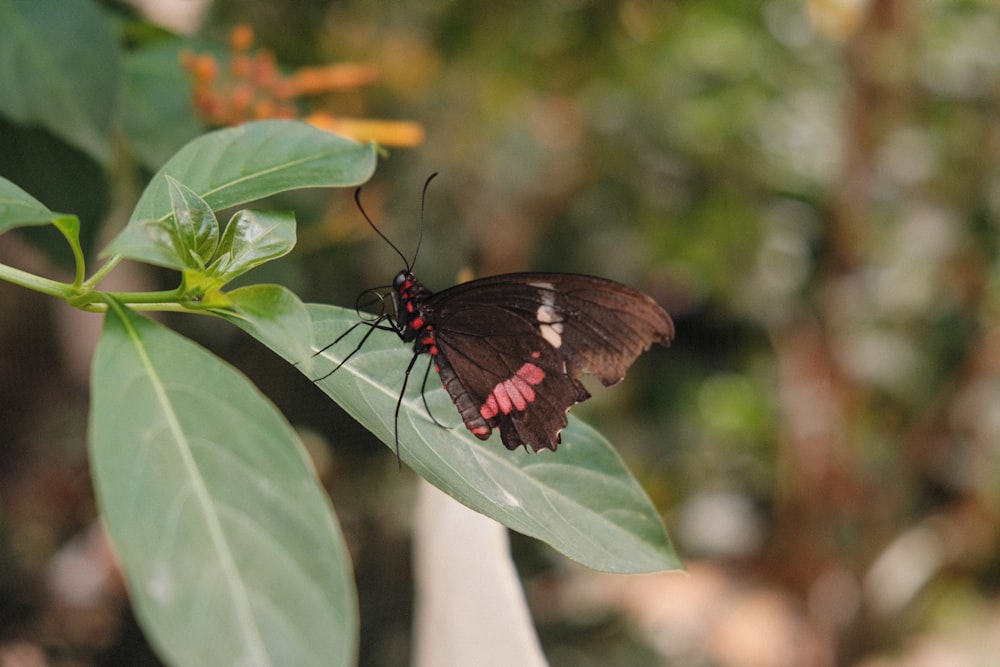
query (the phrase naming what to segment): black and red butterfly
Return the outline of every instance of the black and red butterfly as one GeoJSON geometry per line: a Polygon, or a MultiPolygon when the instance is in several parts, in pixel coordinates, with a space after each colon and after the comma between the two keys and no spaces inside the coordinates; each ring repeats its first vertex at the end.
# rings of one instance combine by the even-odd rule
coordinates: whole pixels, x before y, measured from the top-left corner
{"type": "MultiPolygon", "coordinates": [[[[365,215],[369,223],[400,255],[407,267],[397,274],[390,289],[394,312],[359,322],[371,327],[355,350],[323,378],[338,370],[363,344],[374,329],[388,329],[413,346],[414,354],[404,374],[404,382],[396,408],[396,421],[411,369],[421,354],[429,354],[467,429],[484,441],[497,429],[506,448],[556,449],[571,406],[591,396],[579,379],[584,374],[594,374],[604,386],[619,382],[637,357],[655,343],[669,347],[675,331],[670,317],[651,297],[618,283],[586,275],[559,273],[513,273],[473,280],[433,294],[412,273],[412,265],[365,215]]],[[[341,340],[350,330],[318,352],[322,352],[341,340]]],[[[354,194],[360,209],[359,190],[354,194]]]]}

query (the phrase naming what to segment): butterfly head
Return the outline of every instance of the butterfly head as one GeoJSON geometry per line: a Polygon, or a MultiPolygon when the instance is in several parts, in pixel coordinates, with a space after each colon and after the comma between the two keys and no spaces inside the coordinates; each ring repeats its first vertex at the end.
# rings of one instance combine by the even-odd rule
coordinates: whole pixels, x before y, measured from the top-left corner
{"type": "Polygon", "coordinates": [[[424,301],[431,293],[410,270],[404,270],[397,273],[392,284],[392,293],[394,300],[398,300],[404,307],[408,303],[413,303],[407,309],[411,312],[418,303],[424,301]]]}
{"type": "Polygon", "coordinates": [[[395,292],[400,293],[405,292],[408,287],[416,282],[415,276],[408,269],[398,272],[393,281],[392,287],[395,292]]]}

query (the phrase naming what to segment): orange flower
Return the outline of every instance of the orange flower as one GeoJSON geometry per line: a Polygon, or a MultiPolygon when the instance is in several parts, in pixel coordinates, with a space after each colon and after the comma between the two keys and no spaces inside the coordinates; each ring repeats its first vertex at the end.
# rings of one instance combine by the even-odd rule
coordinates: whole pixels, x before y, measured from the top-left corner
{"type": "MultiPolygon", "coordinates": [[[[221,68],[212,54],[196,54],[186,51],[181,54],[181,64],[191,75],[196,110],[206,121],[213,126],[232,125],[252,119],[299,117],[297,106],[306,97],[336,91],[355,89],[375,82],[381,74],[375,66],[364,64],[344,63],[302,68],[287,75],[282,73],[276,63],[273,53],[267,50],[252,51],[254,38],[252,29],[244,24],[233,28],[230,40],[231,52],[227,68],[221,68]]],[[[413,122],[350,118],[340,118],[321,110],[306,117],[307,121],[318,127],[361,140],[374,140],[382,144],[398,146],[416,146],[424,140],[423,126],[413,122]]]]}
{"type": "Polygon", "coordinates": [[[368,141],[373,140],[380,144],[389,146],[408,147],[416,146],[422,143],[425,135],[423,126],[415,122],[336,117],[323,112],[317,112],[303,119],[316,127],[361,141],[368,141]]]}

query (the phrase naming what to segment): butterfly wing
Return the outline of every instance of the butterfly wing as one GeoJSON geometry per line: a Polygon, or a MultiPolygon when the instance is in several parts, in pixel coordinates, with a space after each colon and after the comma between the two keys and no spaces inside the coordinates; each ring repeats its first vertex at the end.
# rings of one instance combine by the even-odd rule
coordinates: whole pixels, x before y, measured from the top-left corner
{"type": "Polygon", "coordinates": [[[432,324],[438,351],[436,359],[441,378],[469,430],[482,439],[488,438],[493,428],[499,428],[504,444],[511,450],[523,445],[556,450],[569,408],[590,396],[578,378],[585,373],[593,374],[606,386],[620,381],[637,356],[656,342],[668,346],[675,330],[669,316],[651,298],[624,285],[598,278],[573,274],[519,273],[486,278],[459,285],[431,296],[422,306],[424,317],[432,324]]]}

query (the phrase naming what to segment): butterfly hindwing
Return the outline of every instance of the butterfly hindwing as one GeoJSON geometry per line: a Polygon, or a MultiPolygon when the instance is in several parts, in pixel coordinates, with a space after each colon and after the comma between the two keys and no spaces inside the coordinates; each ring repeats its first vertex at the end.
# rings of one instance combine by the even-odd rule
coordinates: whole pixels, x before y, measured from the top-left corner
{"type": "Polygon", "coordinates": [[[572,405],[590,396],[581,383],[567,374],[564,362],[557,350],[540,337],[531,323],[495,307],[459,311],[436,333],[438,370],[469,431],[482,439],[488,439],[494,427],[499,429],[503,443],[511,450],[526,444],[536,450],[546,448],[555,449],[559,441],[559,432],[567,425],[566,412],[572,405]],[[504,334],[495,334],[489,322],[503,325],[504,334]]]}

